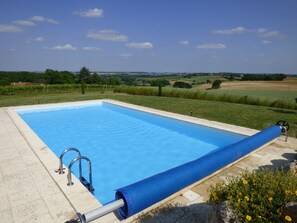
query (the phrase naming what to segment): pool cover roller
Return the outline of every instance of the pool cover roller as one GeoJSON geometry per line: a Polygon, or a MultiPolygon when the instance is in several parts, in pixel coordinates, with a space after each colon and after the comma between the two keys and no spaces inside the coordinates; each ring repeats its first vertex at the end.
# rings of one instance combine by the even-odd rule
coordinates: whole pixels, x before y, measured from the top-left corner
{"type": "Polygon", "coordinates": [[[164,199],[169,196],[186,187],[209,175],[244,156],[256,149],[262,146],[281,135],[282,127],[278,126],[271,126],[258,133],[231,145],[217,150],[206,155],[200,158],[182,165],[145,179],[117,190],[116,191],[116,199],[122,199],[125,203],[123,207],[119,208],[118,212],[121,217],[125,219],[164,199]]]}

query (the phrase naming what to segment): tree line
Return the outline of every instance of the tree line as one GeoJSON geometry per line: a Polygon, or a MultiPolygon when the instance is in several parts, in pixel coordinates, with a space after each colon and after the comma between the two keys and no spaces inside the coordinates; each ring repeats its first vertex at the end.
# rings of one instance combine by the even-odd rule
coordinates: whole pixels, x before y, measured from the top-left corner
{"type": "Polygon", "coordinates": [[[247,80],[254,81],[281,81],[286,78],[286,75],[282,74],[268,74],[270,75],[264,74],[246,74],[242,76],[241,80],[244,81],[249,81],[247,80]]]}
{"type": "Polygon", "coordinates": [[[141,72],[140,75],[135,74],[131,75],[127,73],[119,73],[111,75],[109,74],[100,74],[96,72],[91,73],[88,68],[82,67],[79,73],[75,73],[67,71],[60,71],[47,68],[45,72],[28,72],[24,71],[18,72],[10,72],[0,71],[0,86],[7,86],[14,82],[28,82],[37,84],[37,83],[49,85],[66,84],[79,84],[83,82],[85,84],[96,84],[119,85],[126,85],[131,86],[135,85],[162,86],[170,85],[169,81],[161,78],[149,80],[145,79],[138,80],[139,77],[143,77],[144,76],[141,72]]]}
{"type": "Polygon", "coordinates": [[[6,85],[10,85],[10,83],[15,82],[25,82],[40,83],[44,82],[44,73],[36,72],[28,72],[24,71],[18,72],[10,72],[0,71],[0,85],[4,86],[6,85]]]}
{"type": "Polygon", "coordinates": [[[56,70],[48,69],[44,72],[28,72],[24,71],[16,72],[10,72],[0,71],[0,86],[7,86],[14,82],[28,82],[38,84],[36,83],[43,84],[51,85],[62,84],[77,84],[81,83],[82,79],[80,74],[82,70],[87,73],[84,73],[85,77],[84,76],[83,80],[85,84],[100,84],[117,85],[121,84],[121,79],[115,76],[102,76],[95,72],[91,73],[87,68],[83,67],[78,75],[68,71],[60,71],[56,70]]]}
{"type": "MultiPolygon", "coordinates": [[[[45,72],[29,72],[25,71],[15,72],[10,72],[0,71],[0,86],[4,86],[9,85],[13,82],[25,82],[45,84],[49,85],[56,84],[78,84],[82,82],[82,75],[83,75],[83,82],[86,84],[105,84],[109,85],[148,86],[162,86],[170,85],[169,81],[165,79],[168,74],[156,76],[152,76],[142,73],[144,72],[136,73],[119,73],[111,74],[107,73],[103,74],[100,74],[96,72],[91,73],[86,67],[82,67],[79,73],[75,73],[67,71],[61,71],[50,69],[46,69],[45,72]],[[83,72],[84,74],[80,74],[83,72]]],[[[226,73],[221,73],[221,75],[227,79],[231,80],[238,79],[236,80],[249,81],[247,80],[256,81],[262,80],[267,81],[280,81],[287,77],[283,74],[248,74],[226,73]]],[[[186,78],[191,78],[197,76],[203,75],[207,75],[207,73],[194,73],[192,74],[184,74],[183,77],[186,78]]],[[[183,83],[176,83],[174,87],[190,88],[184,81],[183,83]]]]}

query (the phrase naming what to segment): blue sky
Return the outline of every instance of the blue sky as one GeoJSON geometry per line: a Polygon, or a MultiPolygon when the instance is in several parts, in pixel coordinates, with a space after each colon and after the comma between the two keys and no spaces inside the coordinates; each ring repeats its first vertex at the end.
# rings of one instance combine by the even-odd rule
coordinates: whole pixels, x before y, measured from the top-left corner
{"type": "Polygon", "coordinates": [[[0,15],[0,70],[14,71],[18,70],[37,71],[43,71],[47,68],[61,70],[77,71],[84,65],[93,71],[137,71],[160,72],[199,72],[290,73],[297,74],[297,0],[291,0],[153,0],[52,0],[48,1],[34,0],[1,0],[0,15]]]}

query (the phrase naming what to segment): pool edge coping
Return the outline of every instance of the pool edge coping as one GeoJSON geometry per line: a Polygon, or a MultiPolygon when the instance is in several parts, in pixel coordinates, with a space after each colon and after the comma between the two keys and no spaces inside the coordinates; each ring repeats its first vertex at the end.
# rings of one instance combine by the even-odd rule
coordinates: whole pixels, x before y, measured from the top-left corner
{"type": "MultiPolygon", "coordinates": [[[[67,182],[66,174],[62,175],[57,174],[54,170],[58,168],[59,159],[56,156],[25,122],[23,120],[16,112],[15,109],[35,107],[44,107],[62,105],[85,104],[100,102],[105,102],[134,109],[184,121],[207,126],[224,130],[246,135],[251,135],[260,132],[256,130],[238,126],[192,117],[145,107],[126,103],[108,99],[102,99],[100,100],[92,100],[76,102],[56,103],[51,104],[33,105],[6,107],[4,109],[27,142],[42,164],[46,169],[59,188],[70,203],[77,212],[84,213],[99,207],[102,206],[98,200],[83,186],[79,182],[79,181],[75,176],[73,177],[74,185],[71,187],[66,186],[67,182]]],[[[273,142],[272,141],[257,149],[238,160],[230,164],[210,175],[200,180],[163,200],[157,203],[137,214],[121,222],[130,222],[136,219],[141,215],[150,211],[176,197],[186,191],[194,187],[214,175],[231,166],[265,146],[273,142]]],[[[101,218],[98,222],[120,222],[113,213],[101,218]]]]}

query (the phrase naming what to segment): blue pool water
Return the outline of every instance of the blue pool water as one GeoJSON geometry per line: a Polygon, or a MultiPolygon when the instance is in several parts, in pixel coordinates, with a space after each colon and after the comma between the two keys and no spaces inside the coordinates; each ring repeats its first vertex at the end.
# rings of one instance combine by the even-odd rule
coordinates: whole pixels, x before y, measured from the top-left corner
{"type": "MultiPolygon", "coordinates": [[[[104,204],[114,200],[114,190],[149,177],[198,158],[215,150],[232,144],[246,138],[245,136],[177,120],[103,102],[97,103],[67,106],[27,109],[18,109],[17,112],[22,118],[58,157],[64,149],[71,147],[79,148],[83,156],[89,157],[92,163],[94,194],[99,201],[104,204]]],[[[69,152],[63,159],[65,166],[77,155],[73,152],[69,152]]],[[[87,164],[83,160],[83,175],[88,181],[87,164]]],[[[76,163],[72,168],[75,175],[78,176],[78,167],[76,163]]]]}

